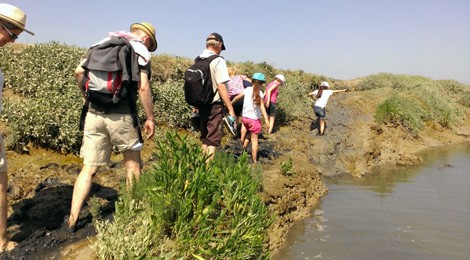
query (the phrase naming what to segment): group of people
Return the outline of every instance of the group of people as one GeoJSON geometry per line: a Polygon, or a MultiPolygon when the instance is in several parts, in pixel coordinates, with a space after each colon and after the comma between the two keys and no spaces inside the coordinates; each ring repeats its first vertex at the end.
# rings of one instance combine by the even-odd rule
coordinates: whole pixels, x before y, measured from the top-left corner
{"type": "MultiPolygon", "coordinates": [[[[145,122],[143,122],[143,131],[146,135],[146,139],[151,139],[155,132],[152,92],[150,86],[151,73],[150,54],[158,48],[154,27],[149,22],[133,23],[129,32],[120,31],[113,33],[92,46],[75,70],[76,83],[83,98],[83,138],[80,155],[83,160],[83,166],[75,182],[70,212],[64,227],[72,232],[76,232],[80,211],[92,187],[92,179],[100,167],[108,164],[113,146],[123,154],[126,176],[126,183],[129,187],[138,180],[141,173],[141,151],[143,147],[140,124],[135,117],[135,104],[139,99],[145,113],[145,122]],[[87,91],[90,78],[88,70],[93,67],[108,67],[101,59],[107,50],[99,46],[100,52],[90,50],[103,43],[113,46],[115,37],[125,38],[130,50],[120,45],[118,49],[112,47],[110,52],[131,56],[124,56],[137,62],[129,69],[132,73],[131,81],[135,81],[129,98],[119,100],[107,107],[90,100],[90,95],[87,91]],[[121,52],[121,47],[128,51],[121,52]]],[[[263,93],[262,88],[266,83],[266,76],[258,71],[250,77],[239,75],[234,67],[229,70],[224,59],[219,56],[210,62],[210,71],[213,90],[215,95],[211,103],[197,108],[200,118],[200,138],[202,151],[207,155],[209,161],[214,158],[215,150],[221,144],[222,134],[222,125],[225,121],[233,133],[234,124],[240,116],[242,121],[240,140],[244,148],[251,142],[253,162],[257,163],[258,137],[262,129],[262,116],[268,129],[268,135],[273,132],[276,114],[276,107],[279,88],[287,82],[283,75],[276,75],[274,80],[267,85],[263,93]]],[[[26,15],[20,8],[0,2],[0,47],[15,41],[23,31],[35,35],[25,28],[26,15]]],[[[8,184],[7,163],[3,138],[0,134],[0,252],[13,249],[16,242],[9,241],[7,233],[7,188],[8,184]]],[[[222,36],[214,32],[206,37],[205,48],[199,57],[204,58],[220,54],[226,47],[222,36]]],[[[320,119],[326,115],[324,109],[329,96],[334,92],[327,89],[329,85],[324,81],[321,89],[310,94],[319,98],[314,110],[320,119]]],[[[3,75],[0,70],[0,110],[1,108],[1,90],[5,84],[3,75]]],[[[319,120],[319,128],[323,134],[324,126],[319,120]]]]}
{"type": "MultiPolygon", "coordinates": [[[[251,151],[253,162],[257,163],[258,137],[262,130],[261,118],[264,117],[266,125],[268,128],[268,134],[272,133],[275,121],[277,97],[279,92],[279,87],[285,83],[285,77],[280,74],[276,75],[274,80],[267,85],[263,93],[262,88],[266,82],[266,76],[262,73],[258,72],[253,74],[251,78],[244,75],[238,75],[236,67],[229,67],[230,80],[228,83],[228,90],[230,94],[230,99],[236,114],[235,122],[239,121],[238,117],[241,117],[240,138],[244,151],[251,141],[252,147],[251,151]]],[[[227,126],[234,136],[236,134],[235,127],[227,123],[229,121],[224,118],[227,126]]]]}

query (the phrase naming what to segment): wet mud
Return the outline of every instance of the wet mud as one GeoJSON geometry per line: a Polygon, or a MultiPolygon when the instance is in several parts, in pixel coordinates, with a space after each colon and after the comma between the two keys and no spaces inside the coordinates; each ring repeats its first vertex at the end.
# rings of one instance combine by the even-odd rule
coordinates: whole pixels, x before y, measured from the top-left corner
{"type": "MultiPolygon", "coordinates": [[[[333,96],[327,107],[327,128],[324,136],[319,136],[315,129],[310,129],[311,122],[315,119],[312,110],[311,117],[300,118],[287,124],[277,126],[273,134],[260,137],[259,162],[263,170],[263,189],[260,194],[273,214],[278,216],[269,230],[266,246],[274,255],[283,244],[288,231],[295,221],[309,216],[316,203],[328,192],[326,187],[321,180],[321,176],[339,176],[345,173],[359,178],[383,166],[392,165],[408,165],[420,163],[421,159],[416,153],[427,148],[452,144],[470,142],[470,120],[466,120],[465,124],[451,130],[441,129],[437,127],[427,127],[419,137],[413,137],[399,126],[375,124],[373,116],[374,109],[384,95],[380,91],[352,92],[333,96]],[[280,165],[292,159],[292,170],[287,174],[282,172],[280,165]]],[[[9,160],[9,184],[8,191],[9,205],[8,230],[13,241],[18,242],[18,246],[11,252],[0,254],[0,259],[96,259],[89,245],[95,233],[92,223],[91,203],[89,198],[80,214],[79,229],[75,234],[62,227],[69,211],[74,181],[81,168],[81,160],[76,156],[58,154],[50,151],[29,147],[27,154],[18,154],[9,150],[7,156],[9,160]]],[[[114,204],[119,195],[119,191],[124,179],[124,172],[120,155],[115,155],[111,166],[102,170],[95,176],[90,198],[100,206],[102,218],[112,219],[114,204]]],[[[238,141],[226,136],[219,152],[231,152],[238,155],[243,151],[238,141]]],[[[153,161],[151,144],[145,144],[143,157],[144,167],[150,167],[153,161]]]]}

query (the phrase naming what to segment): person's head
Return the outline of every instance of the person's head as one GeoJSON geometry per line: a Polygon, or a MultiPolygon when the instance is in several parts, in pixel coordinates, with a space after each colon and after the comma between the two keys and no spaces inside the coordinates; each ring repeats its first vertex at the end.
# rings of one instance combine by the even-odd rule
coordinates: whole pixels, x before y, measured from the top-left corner
{"type": "Polygon", "coordinates": [[[143,43],[147,48],[150,52],[152,52],[156,50],[158,46],[158,45],[155,34],[156,30],[155,29],[150,23],[146,22],[141,22],[143,23],[135,23],[131,25],[130,30],[131,33],[141,39],[143,43]]]}
{"type": "Polygon", "coordinates": [[[284,85],[284,84],[286,80],[284,76],[280,74],[279,74],[275,76],[275,80],[276,80],[283,85],[284,85]]]}
{"type": "Polygon", "coordinates": [[[206,48],[213,51],[217,54],[219,55],[220,54],[222,50],[226,50],[226,49],[222,36],[219,34],[214,32],[209,35],[206,40],[206,48]]]}
{"type": "Polygon", "coordinates": [[[229,76],[232,77],[238,74],[238,71],[236,67],[234,66],[230,66],[228,69],[229,76]]]}
{"type": "Polygon", "coordinates": [[[321,81],[320,87],[324,89],[328,89],[329,87],[329,83],[325,81],[323,81],[322,83],[321,81]]]}
{"type": "Polygon", "coordinates": [[[23,31],[33,35],[35,34],[25,28],[26,22],[26,14],[20,9],[16,7],[9,4],[4,3],[0,3],[0,47],[5,45],[10,42],[14,42],[23,31]]]}
{"type": "Polygon", "coordinates": [[[265,75],[262,73],[256,72],[258,73],[254,73],[252,77],[253,96],[253,101],[255,105],[259,105],[261,102],[261,98],[259,93],[262,85],[265,84],[266,80],[265,75]]]}

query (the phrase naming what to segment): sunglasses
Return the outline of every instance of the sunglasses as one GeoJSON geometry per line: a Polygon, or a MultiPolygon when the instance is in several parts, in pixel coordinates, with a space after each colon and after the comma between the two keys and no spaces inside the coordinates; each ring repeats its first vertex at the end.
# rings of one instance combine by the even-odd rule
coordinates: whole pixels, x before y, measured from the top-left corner
{"type": "Polygon", "coordinates": [[[17,35],[13,33],[2,23],[2,27],[7,31],[11,39],[14,40],[18,39],[18,35],[17,35]]]}

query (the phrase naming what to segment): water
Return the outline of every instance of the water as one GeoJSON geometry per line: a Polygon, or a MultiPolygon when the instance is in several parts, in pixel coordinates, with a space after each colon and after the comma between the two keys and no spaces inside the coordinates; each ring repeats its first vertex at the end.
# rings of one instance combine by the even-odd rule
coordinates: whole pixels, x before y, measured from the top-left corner
{"type": "Polygon", "coordinates": [[[456,146],[448,149],[423,153],[424,163],[418,167],[383,170],[379,173],[360,179],[356,179],[344,177],[326,180],[330,192],[314,211],[311,218],[296,223],[289,233],[286,245],[274,259],[470,259],[470,146],[456,146]]]}

